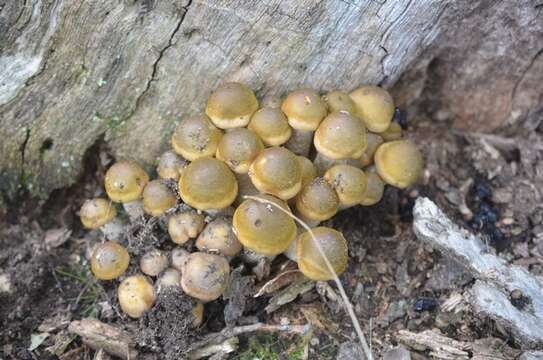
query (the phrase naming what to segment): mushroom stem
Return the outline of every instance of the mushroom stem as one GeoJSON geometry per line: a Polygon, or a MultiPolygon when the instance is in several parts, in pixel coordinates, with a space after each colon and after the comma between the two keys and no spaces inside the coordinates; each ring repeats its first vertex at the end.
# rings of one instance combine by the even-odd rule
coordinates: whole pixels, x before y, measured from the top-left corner
{"type": "Polygon", "coordinates": [[[291,244],[289,247],[283,254],[284,255],[289,259],[295,262],[297,262],[297,245],[296,247],[297,241],[297,237],[291,244]]]}
{"type": "Polygon", "coordinates": [[[120,239],[124,232],[124,223],[118,218],[114,218],[113,220],[106,224],[101,227],[100,229],[104,235],[107,240],[116,241],[120,239]]]}
{"type": "Polygon", "coordinates": [[[142,217],[143,217],[144,213],[142,200],[134,200],[136,201],[132,201],[123,203],[123,207],[125,211],[128,215],[130,220],[130,222],[134,222],[138,219],[142,217]]]}
{"type": "Polygon", "coordinates": [[[329,158],[324,155],[320,153],[317,153],[313,162],[317,170],[317,176],[323,176],[326,171],[335,165],[342,164],[354,166],[361,169],[363,168],[362,165],[358,159],[345,159],[337,160],[329,158]]]}
{"type": "Polygon", "coordinates": [[[289,140],[285,143],[285,147],[294,153],[303,156],[307,157],[309,154],[313,140],[314,131],[309,131],[301,130],[293,128],[292,130],[292,134],[289,140]]]}
{"type": "Polygon", "coordinates": [[[231,206],[227,206],[229,207],[218,209],[208,209],[203,211],[205,214],[213,218],[215,218],[223,216],[232,216],[234,212],[234,208],[231,206]]]}
{"type": "Polygon", "coordinates": [[[267,258],[271,261],[275,260],[275,256],[270,256],[259,254],[248,249],[244,248],[241,254],[241,257],[244,262],[249,264],[252,265],[257,265],[261,259],[266,258],[267,258]]]}

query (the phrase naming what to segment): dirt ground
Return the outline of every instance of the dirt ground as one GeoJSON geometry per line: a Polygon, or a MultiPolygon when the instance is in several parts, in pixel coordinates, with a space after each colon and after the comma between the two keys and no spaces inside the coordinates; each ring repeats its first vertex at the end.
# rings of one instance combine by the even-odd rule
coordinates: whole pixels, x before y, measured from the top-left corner
{"type": "MultiPolygon", "coordinates": [[[[413,235],[411,210],[416,196],[428,196],[460,224],[482,234],[491,246],[510,262],[524,266],[537,275],[543,274],[543,208],[541,198],[543,186],[543,161],[542,130],[507,138],[499,136],[479,136],[451,131],[449,124],[422,120],[410,126],[408,136],[420,145],[426,160],[426,171],[421,185],[403,192],[389,188],[381,204],[366,208],[358,207],[341,212],[328,223],[342,230],[349,242],[351,258],[348,269],[341,279],[378,357],[398,342],[397,333],[404,328],[415,332],[435,328],[454,339],[471,342],[479,339],[494,338],[506,354],[517,355],[517,346],[507,333],[488,320],[476,318],[469,313],[453,314],[441,311],[440,306],[451,294],[461,291],[473,281],[458,265],[426,247],[413,235]]],[[[80,339],[66,331],[70,320],[91,316],[133,331],[143,358],[178,358],[197,339],[208,333],[222,330],[225,326],[223,311],[228,302],[221,300],[206,305],[204,325],[193,331],[187,321],[191,305],[185,297],[166,294],[152,312],[140,321],[129,319],[118,312],[114,282],[96,282],[88,271],[87,259],[89,245],[98,240],[81,228],[76,213],[85,198],[99,194],[101,178],[108,163],[107,150],[98,144],[89,152],[85,174],[77,185],[54,192],[47,201],[27,199],[11,206],[11,210],[0,222],[0,359],[93,359],[94,352],[82,344],[80,339]]],[[[271,297],[247,298],[243,316],[234,321],[240,324],[260,321],[272,324],[312,324],[312,331],[305,336],[277,333],[241,336],[239,349],[229,359],[303,359],[305,350],[308,359],[354,359],[354,332],[339,303],[321,286],[316,286],[269,315],[264,310],[271,297]]],[[[427,354],[411,349],[414,360],[427,358],[427,354]]],[[[285,259],[276,259],[271,268],[277,267],[285,259]]]]}

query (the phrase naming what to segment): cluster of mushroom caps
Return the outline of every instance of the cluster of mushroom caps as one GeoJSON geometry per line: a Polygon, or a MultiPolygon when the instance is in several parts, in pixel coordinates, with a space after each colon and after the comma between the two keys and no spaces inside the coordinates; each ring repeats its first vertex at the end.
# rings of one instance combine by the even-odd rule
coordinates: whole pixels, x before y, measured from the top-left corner
{"type": "Polygon", "coordinates": [[[159,179],[150,181],[144,169],[134,162],[120,161],[109,167],[105,177],[105,188],[109,200],[99,198],[86,201],[80,212],[81,222],[89,229],[102,229],[109,240],[98,246],[92,255],[91,270],[98,279],[109,280],[122,277],[130,264],[129,252],[116,241],[120,233],[115,207],[110,202],[121,203],[131,217],[145,216],[141,212],[164,220],[171,240],[179,246],[169,253],[156,249],[140,257],[139,268],[143,274],[124,277],[117,291],[121,309],[131,317],[139,317],[154,304],[156,291],[165,286],[180,286],[185,293],[202,302],[211,301],[221,296],[228,284],[231,259],[241,253],[246,260],[283,254],[297,262],[301,272],[312,280],[329,280],[333,277],[314,241],[318,242],[337,275],[346,269],[348,257],[347,241],[340,232],[328,227],[318,227],[319,223],[333,217],[338,211],[357,205],[371,206],[381,200],[385,184],[405,188],[416,182],[422,170],[422,156],[411,142],[402,138],[402,128],[393,119],[395,111],[393,100],[387,90],[374,86],[363,86],[350,93],[334,91],[322,96],[310,88],[290,92],[283,101],[274,97],[265,98],[260,105],[253,91],[239,83],[226,83],[215,90],[208,99],[205,114],[182,119],[171,138],[172,149],[159,158],[157,172],[159,179]],[[311,232],[298,228],[291,212],[313,228],[311,232]],[[188,253],[186,246],[190,239],[195,239],[196,252],[188,253]],[[149,278],[156,278],[155,287],[149,278]]]}

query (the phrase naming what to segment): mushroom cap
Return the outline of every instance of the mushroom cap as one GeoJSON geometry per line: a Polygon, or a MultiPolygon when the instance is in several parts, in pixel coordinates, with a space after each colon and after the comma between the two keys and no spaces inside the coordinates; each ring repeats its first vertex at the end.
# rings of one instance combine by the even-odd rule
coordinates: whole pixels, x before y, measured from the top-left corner
{"type": "Polygon", "coordinates": [[[328,93],[322,98],[326,103],[328,108],[328,112],[344,111],[354,115],[355,113],[355,105],[348,93],[339,90],[335,90],[328,93]]]}
{"type": "Polygon", "coordinates": [[[145,274],[151,276],[157,276],[168,267],[168,258],[165,253],[161,251],[156,249],[152,249],[144,254],[140,259],[140,270],[145,274]]]}
{"type": "Polygon", "coordinates": [[[308,185],[311,181],[317,177],[317,169],[313,162],[307,158],[303,156],[296,156],[299,161],[301,169],[302,179],[302,188],[308,185]]]}
{"type": "Polygon", "coordinates": [[[385,131],[390,125],[395,109],[394,102],[388,91],[377,86],[363,86],[350,93],[350,97],[354,101],[357,116],[361,119],[370,131],[378,133],[385,131]]]}
{"type": "Polygon", "coordinates": [[[293,197],[300,191],[301,187],[302,174],[300,164],[295,154],[288,150],[280,147],[271,147],[263,150],[263,151],[250,166],[249,175],[254,186],[262,193],[268,193],[280,198],[280,199],[287,200],[293,197]]]}
{"type": "Polygon", "coordinates": [[[168,287],[173,287],[180,288],[181,275],[180,271],[174,268],[168,268],[161,274],[157,281],[157,286],[159,293],[161,288],[168,287]]]}
{"type": "Polygon", "coordinates": [[[179,192],[181,197],[184,202],[193,207],[200,210],[219,209],[225,208],[231,205],[236,198],[238,190],[238,185],[234,175],[225,163],[214,158],[201,158],[188,165],[181,177],[179,183],[179,192]]]}
{"type": "Polygon", "coordinates": [[[254,160],[262,151],[264,147],[261,140],[255,133],[248,129],[244,128],[237,128],[229,131],[223,136],[218,146],[216,153],[216,158],[223,161],[236,173],[247,173],[250,165],[254,160]]]}
{"type": "Polygon", "coordinates": [[[391,185],[402,189],[412,185],[417,182],[422,172],[423,164],[422,156],[420,152],[413,143],[407,140],[397,140],[382,144],[377,150],[375,154],[375,162],[377,171],[381,178],[387,183],[391,185]]]}
{"type": "Polygon", "coordinates": [[[137,200],[141,197],[143,190],[149,181],[149,176],[141,166],[134,162],[128,161],[119,161],[112,165],[107,171],[105,175],[105,189],[108,196],[112,201],[124,203],[137,200]]]}
{"type": "Polygon", "coordinates": [[[367,179],[365,173],[360,169],[351,165],[341,164],[333,166],[324,173],[324,178],[335,190],[339,199],[341,206],[348,207],[356,205],[364,199],[367,186],[367,179]]]}
{"type": "Polygon", "coordinates": [[[218,127],[223,129],[227,129],[239,127],[245,127],[249,122],[251,116],[258,108],[258,101],[253,91],[241,83],[233,82],[229,82],[218,87],[209,97],[205,111],[213,123],[218,127]]]}
{"type": "Polygon", "coordinates": [[[229,280],[230,267],[227,260],[224,256],[198,252],[189,255],[187,260],[183,267],[182,274],[181,285],[184,291],[190,296],[205,302],[214,300],[220,297],[227,287],[229,280]]]}
{"type": "MultiPolygon", "coordinates": [[[[269,204],[264,203],[251,199],[247,199],[236,209],[233,219],[233,225],[235,233],[237,237],[244,247],[259,254],[271,256],[280,254],[286,250],[295,238],[297,230],[293,219],[285,213],[269,204]]],[[[270,195],[260,195],[261,198],[271,201],[284,209],[288,209],[287,203],[270,195]]]]}
{"type": "Polygon", "coordinates": [[[260,104],[261,108],[271,108],[280,109],[281,107],[282,101],[280,97],[278,96],[271,95],[267,95],[261,100],[260,104]]]}
{"type": "Polygon", "coordinates": [[[361,157],[367,145],[366,134],[366,129],[361,121],[348,113],[344,112],[335,112],[328,115],[319,126],[315,133],[314,140],[314,144],[318,152],[331,159],[335,160],[352,158],[355,159],[361,157]]]}
{"type": "Polygon", "coordinates": [[[96,198],[94,199],[89,199],[85,201],[80,210],[80,218],[81,222],[85,228],[94,230],[99,228],[113,220],[116,216],[116,210],[114,206],[112,206],[111,202],[105,199],[101,198],[96,198]]]}
{"type": "Polygon", "coordinates": [[[179,247],[177,247],[172,250],[171,255],[171,263],[173,268],[179,270],[181,273],[185,264],[188,260],[190,254],[186,249],[179,247]]]}
{"type": "Polygon", "coordinates": [[[326,105],[321,99],[319,95],[315,90],[309,89],[299,89],[288,94],[288,95],[283,102],[281,108],[284,114],[287,116],[290,126],[296,129],[304,131],[315,131],[327,113],[326,105]]]}
{"type": "Polygon", "coordinates": [[[176,214],[170,217],[168,221],[168,232],[172,241],[178,244],[183,244],[191,238],[197,237],[203,229],[205,225],[205,220],[204,216],[194,211],[188,211],[186,212],[176,214]]]}
{"type": "Polygon", "coordinates": [[[367,145],[366,149],[363,154],[360,158],[360,164],[364,167],[372,164],[374,160],[374,155],[380,145],[384,142],[383,138],[379,135],[369,132],[367,134],[367,145]]]}
{"type": "Polygon", "coordinates": [[[278,146],[287,142],[292,134],[292,129],[288,123],[287,118],[282,111],[278,108],[265,107],[254,113],[249,123],[248,128],[258,135],[267,146],[278,146]]]}
{"type": "Polygon", "coordinates": [[[385,141],[389,141],[398,140],[402,138],[402,129],[400,124],[394,121],[393,121],[385,131],[379,134],[384,140],[385,141]]]}
{"type": "Polygon", "coordinates": [[[141,275],[134,275],[126,278],[121,282],[118,288],[118,298],[121,309],[128,315],[133,318],[138,318],[140,317],[153,306],[156,300],[156,295],[153,286],[145,276],[141,275]]]}
{"type": "MultiPolygon", "coordinates": [[[[332,280],[334,277],[328,269],[325,262],[311,236],[310,232],[303,232],[297,240],[297,252],[298,266],[301,272],[308,278],[321,281],[332,280]]],[[[317,227],[312,229],[313,234],[332,266],[336,274],[339,275],[344,272],[347,266],[348,258],[348,250],[347,243],[343,235],[336,230],[326,227],[317,227]]]]}
{"type": "Polygon", "coordinates": [[[209,223],[198,237],[195,244],[200,251],[217,251],[226,256],[233,256],[237,254],[242,250],[242,246],[233,231],[231,220],[222,217],[214,220],[209,223]]]}
{"type": "Polygon", "coordinates": [[[318,221],[323,221],[331,218],[338,212],[339,200],[335,190],[329,183],[322,178],[318,177],[313,180],[305,187],[301,191],[296,198],[296,210],[303,216],[308,219],[318,221]]]}
{"type": "Polygon", "coordinates": [[[174,207],[177,203],[177,198],[174,192],[161,180],[151,180],[145,187],[143,193],[143,208],[146,213],[153,216],[161,216],[168,210],[174,207]]]}
{"type": "Polygon", "coordinates": [[[375,171],[374,169],[366,172],[367,182],[366,193],[365,191],[364,198],[359,203],[364,206],[369,206],[373,205],[377,203],[382,199],[384,191],[385,185],[384,181],[380,177],[375,171]]]}
{"type": "Polygon", "coordinates": [[[171,142],[173,148],[177,154],[190,161],[209,156],[214,156],[218,145],[223,135],[222,131],[214,126],[207,116],[203,115],[189,117],[184,119],[178,124],[172,137],[171,142]]]}
{"type": "Polygon", "coordinates": [[[170,150],[163,153],[159,158],[157,168],[157,172],[160,178],[165,179],[172,179],[176,181],[178,180],[184,168],[188,165],[187,161],[179,156],[173,151],[170,150]]]}
{"type": "Polygon", "coordinates": [[[112,280],[122,275],[126,270],[128,268],[130,257],[126,249],[115,242],[107,241],[97,246],[94,251],[91,258],[91,270],[97,279],[104,280],[112,280]]]}

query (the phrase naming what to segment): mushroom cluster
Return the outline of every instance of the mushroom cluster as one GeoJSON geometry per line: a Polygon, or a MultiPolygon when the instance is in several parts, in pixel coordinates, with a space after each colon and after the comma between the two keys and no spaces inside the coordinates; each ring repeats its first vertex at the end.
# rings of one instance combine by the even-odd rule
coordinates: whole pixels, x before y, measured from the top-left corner
{"type": "Polygon", "coordinates": [[[94,249],[91,260],[91,271],[100,280],[120,280],[118,299],[121,309],[131,317],[138,318],[153,306],[157,295],[165,287],[176,287],[200,302],[194,313],[202,314],[202,304],[219,298],[229,285],[230,263],[236,256],[246,261],[284,255],[298,263],[299,270],[310,280],[329,280],[345,271],[348,261],[348,242],[339,231],[319,224],[345,209],[358,205],[369,206],[380,202],[386,184],[403,189],[414,184],[420,176],[423,164],[421,155],[413,143],[403,137],[401,125],[394,121],[395,105],[387,90],[374,86],[363,86],[349,93],[335,90],[322,96],[311,88],[292,91],[283,99],[268,97],[259,103],[253,91],[241,83],[226,83],[215,90],[208,99],[204,114],[182,119],[171,138],[172,149],[161,155],[156,168],[157,179],[152,180],[142,166],[130,161],[117,161],[105,173],[105,190],[109,199],[99,198],[87,200],[79,211],[83,227],[102,231],[105,241],[94,249]],[[159,220],[169,237],[169,245],[148,250],[136,261],[125,246],[127,228],[117,214],[121,211],[120,204],[132,222],[151,217],[159,220]],[[294,221],[296,216],[314,230],[306,231],[294,221]],[[335,273],[325,264],[324,254],[335,273]]]}

